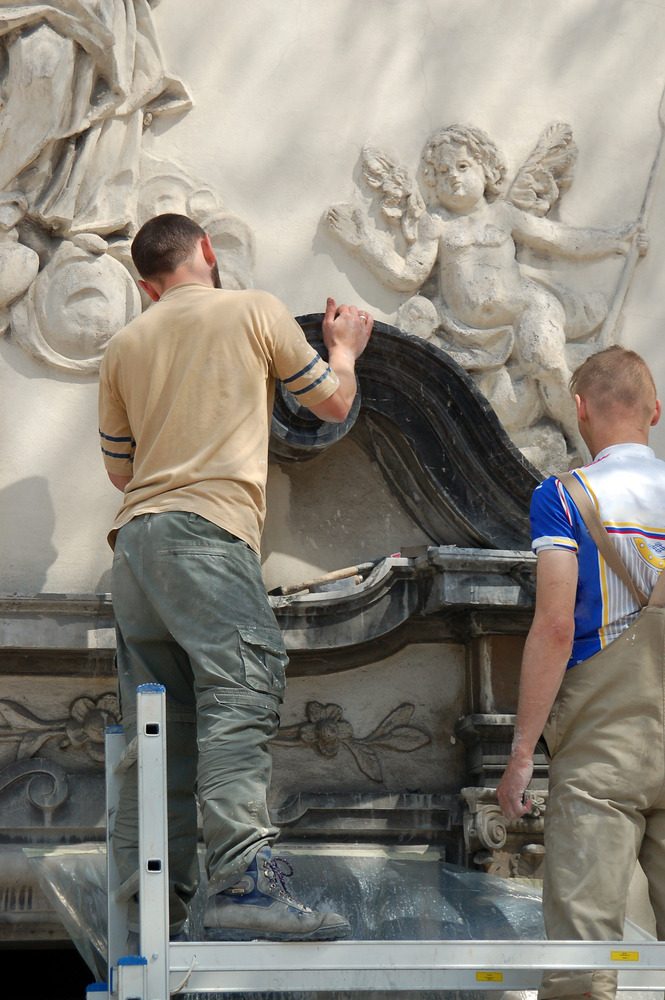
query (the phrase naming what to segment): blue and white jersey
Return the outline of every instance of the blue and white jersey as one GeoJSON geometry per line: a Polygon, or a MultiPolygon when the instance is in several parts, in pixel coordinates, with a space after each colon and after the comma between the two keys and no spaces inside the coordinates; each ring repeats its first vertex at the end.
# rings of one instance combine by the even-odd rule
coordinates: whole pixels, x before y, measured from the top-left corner
{"type": "MultiPolygon", "coordinates": [[[[574,472],[595,504],[605,528],[612,537],[635,585],[649,595],[660,572],[665,566],[665,462],[656,458],[652,449],[644,445],[630,443],[614,445],[603,450],[592,463],[574,472]]],[[[537,554],[546,549],[566,549],[577,553],[579,572],[575,611],[575,635],[569,667],[585,660],[606,646],[634,621],[639,608],[629,589],[609,567],[601,556],[570,496],[556,477],[550,477],[538,486],[533,495],[531,506],[532,549],[537,554]]]]}

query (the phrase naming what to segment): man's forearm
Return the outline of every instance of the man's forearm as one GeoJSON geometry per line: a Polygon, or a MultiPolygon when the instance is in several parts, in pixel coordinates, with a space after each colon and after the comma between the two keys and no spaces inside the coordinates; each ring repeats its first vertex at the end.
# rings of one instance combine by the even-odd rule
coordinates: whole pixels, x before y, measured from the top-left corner
{"type": "Polygon", "coordinates": [[[530,805],[521,800],[533,773],[533,754],[561,684],[570,655],[575,629],[574,613],[577,584],[577,557],[575,552],[555,549],[541,552],[538,556],[536,606],[533,622],[524,647],[514,739],[508,764],[497,789],[499,803],[504,814],[509,819],[515,819],[524,814],[530,805]]]}
{"type": "Polygon", "coordinates": [[[521,673],[518,706],[515,724],[515,732],[511,755],[523,758],[532,757],[559,690],[570,654],[571,639],[568,635],[545,633],[532,630],[526,640],[521,673]]]}
{"type": "Polygon", "coordinates": [[[355,358],[351,352],[341,346],[335,346],[329,350],[328,362],[332,370],[338,378],[340,383],[337,392],[349,409],[353,403],[357,389],[355,370],[355,358]]]}
{"type": "Polygon", "coordinates": [[[519,818],[529,807],[529,803],[523,802],[523,794],[530,782],[533,771],[533,757],[537,741],[541,735],[559,690],[570,654],[571,637],[566,630],[554,628],[547,622],[542,629],[535,622],[525,644],[521,674],[518,706],[514,730],[514,735],[509,762],[497,790],[499,803],[504,814],[510,819],[519,818]]]}

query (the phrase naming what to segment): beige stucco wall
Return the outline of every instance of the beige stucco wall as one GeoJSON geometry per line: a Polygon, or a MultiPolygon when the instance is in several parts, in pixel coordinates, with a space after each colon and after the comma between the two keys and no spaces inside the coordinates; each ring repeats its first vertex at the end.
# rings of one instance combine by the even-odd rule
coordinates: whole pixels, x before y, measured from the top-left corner
{"type": "MultiPolygon", "coordinates": [[[[327,294],[368,307],[380,319],[390,322],[405,297],[381,284],[337,245],[320,223],[329,204],[353,198],[361,147],[371,141],[414,169],[424,140],[434,128],[456,121],[475,123],[496,141],[514,172],[549,122],[569,121],[580,153],[574,183],[561,202],[559,218],[574,225],[609,225],[637,217],[660,139],[658,108],[665,79],[665,0],[560,0],[555,4],[522,0],[323,0],[317,3],[264,0],[199,0],[185,12],[181,0],[162,0],[152,15],[168,66],[183,80],[193,99],[193,109],[180,117],[160,120],[145,137],[145,149],[198,175],[254,231],[258,248],[253,282],[280,296],[296,314],[322,311],[327,294]]],[[[107,591],[110,552],[104,539],[117,503],[98,456],[95,377],[55,373],[7,338],[0,341],[0,416],[3,432],[0,466],[0,591],[107,591]]],[[[395,550],[423,539],[383,486],[380,475],[351,440],[332,453],[299,468],[273,470],[270,481],[271,512],[266,533],[266,568],[271,586],[395,550]]],[[[644,353],[665,396],[665,358],[660,343],[665,309],[665,168],[657,180],[649,225],[652,247],[638,266],[625,301],[623,343],[644,353]]],[[[577,282],[591,283],[608,268],[620,274],[620,260],[575,271],[577,282]]],[[[665,427],[654,433],[656,451],[665,458],[665,427]]]]}

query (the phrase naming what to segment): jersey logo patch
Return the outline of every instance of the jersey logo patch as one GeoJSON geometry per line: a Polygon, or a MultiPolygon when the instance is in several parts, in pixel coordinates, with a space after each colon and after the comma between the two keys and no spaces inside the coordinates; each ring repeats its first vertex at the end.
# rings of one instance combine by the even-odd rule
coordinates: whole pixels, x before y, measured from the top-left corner
{"type": "MultiPolygon", "coordinates": [[[[644,539],[633,537],[632,542],[641,558],[651,567],[659,571],[665,568],[665,559],[659,557],[653,553],[650,547],[644,539]]],[[[662,544],[657,543],[657,547],[662,551],[662,544]]]]}

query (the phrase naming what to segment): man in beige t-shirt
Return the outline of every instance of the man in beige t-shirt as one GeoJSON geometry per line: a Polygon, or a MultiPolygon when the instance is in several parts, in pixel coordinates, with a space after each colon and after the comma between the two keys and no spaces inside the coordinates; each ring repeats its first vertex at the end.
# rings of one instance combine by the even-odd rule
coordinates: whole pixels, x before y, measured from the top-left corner
{"type": "MultiPolygon", "coordinates": [[[[129,740],[135,729],[135,690],[141,683],[161,683],[167,691],[170,918],[172,936],[182,930],[198,880],[196,790],[202,814],[209,892],[205,915],[206,935],[218,939],[328,940],[350,933],[348,922],[338,914],[315,912],[293,899],[285,885],[291,867],[269,849],[278,832],[270,820],[266,801],[270,778],[269,742],[278,728],[287,656],[266,592],[258,556],[264,517],[270,423],[277,378],[322,420],[343,421],[356,395],[355,362],[369,340],[373,317],[328,299],[323,328],[328,362],[311,347],[284,305],[267,292],[222,290],[210,238],[185,216],[166,214],[147,221],[131,246],[143,288],[156,303],[111,339],[100,372],[99,427],[103,457],[111,481],[124,496],[108,538],[114,552],[112,588],[117,627],[117,659],[123,723],[129,740]]],[[[122,877],[136,869],[137,821],[133,789],[124,789],[112,837],[122,877]]]]}

